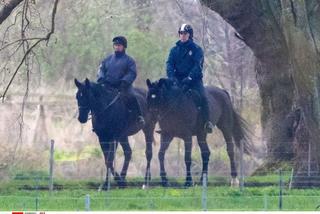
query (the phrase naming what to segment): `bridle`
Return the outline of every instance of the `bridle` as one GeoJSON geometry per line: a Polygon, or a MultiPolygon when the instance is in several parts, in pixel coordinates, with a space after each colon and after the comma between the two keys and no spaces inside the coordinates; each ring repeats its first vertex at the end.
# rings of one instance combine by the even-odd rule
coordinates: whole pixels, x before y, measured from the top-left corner
{"type": "MultiPolygon", "coordinates": [[[[157,117],[158,121],[162,121],[165,117],[167,117],[170,112],[173,111],[176,106],[177,106],[178,102],[178,101],[174,102],[169,102],[168,107],[166,111],[162,113],[160,113],[159,108],[161,107],[155,108],[157,109],[153,112],[156,112],[158,114],[157,117]]],[[[161,93],[160,99],[163,99],[163,95],[161,93]]]]}
{"type": "Polygon", "coordinates": [[[121,94],[119,91],[117,94],[109,104],[104,107],[101,111],[97,112],[97,115],[99,115],[103,113],[104,112],[114,104],[119,98],[121,94]]]}
{"type": "MultiPolygon", "coordinates": [[[[101,110],[96,113],[97,116],[103,113],[104,112],[114,104],[119,98],[121,94],[119,91],[116,96],[112,99],[112,101],[108,104],[101,110]]],[[[82,110],[92,111],[91,110],[90,108],[89,105],[85,105],[87,106],[78,106],[79,111],[82,110]]],[[[92,118],[88,118],[89,121],[92,118]]],[[[90,111],[89,114],[90,116],[90,111]]],[[[92,115],[92,112],[91,113],[92,115]]]]}

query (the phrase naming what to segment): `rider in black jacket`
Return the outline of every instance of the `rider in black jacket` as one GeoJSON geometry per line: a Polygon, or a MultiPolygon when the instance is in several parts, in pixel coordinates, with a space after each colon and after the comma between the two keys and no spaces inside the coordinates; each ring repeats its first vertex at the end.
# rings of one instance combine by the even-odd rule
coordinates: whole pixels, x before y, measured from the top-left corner
{"type": "Polygon", "coordinates": [[[180,39],[176,44],[171,50],[167,62],[167,77],[182,84],[184,88],[190,88],[196,90],[200,94],[201,98],[201,108],[202,116],[205,122],[205,127],[206,132],[211,133],[213,128],[213,124],[209,121],[209,110],[207,98],[202,79],[203,76],[202,71],[204,58],[202,49],[193,40],[193,30],[191,26],[187,24],[182,24],[178,31],[180,39]]]}

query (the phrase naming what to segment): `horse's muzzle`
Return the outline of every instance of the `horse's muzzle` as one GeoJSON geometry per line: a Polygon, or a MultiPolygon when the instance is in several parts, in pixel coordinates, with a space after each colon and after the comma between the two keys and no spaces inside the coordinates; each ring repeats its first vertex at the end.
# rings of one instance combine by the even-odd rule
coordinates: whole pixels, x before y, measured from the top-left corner
{"type": "Polygon", "coordinates": [[[88,118],[86,117],[78,117],[78,121],[81,123],[86,123],[88,120],[88,118]]]}

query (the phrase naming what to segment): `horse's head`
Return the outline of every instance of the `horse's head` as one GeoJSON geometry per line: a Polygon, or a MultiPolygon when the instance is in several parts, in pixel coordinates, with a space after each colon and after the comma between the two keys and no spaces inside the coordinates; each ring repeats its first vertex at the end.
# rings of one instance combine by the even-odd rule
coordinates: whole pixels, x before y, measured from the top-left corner
{"type": "Polygon", "coordinates": [[[91,109],[90,102],[90,95],[91,97],[90,88],[90,82],[87,78],[83,83],[75,79],[75,84],[78,89],[76,96],[79,112],[79,114],[78,119],[80,123],[86,123],[88,119],[88,115],[91,109]]]}
{"type": "Polygon", "coordinates": [[[78,90],[76,94],[77,104],[78,102],[79,113],[78,120],[82,123],[86,123],[88,119],[88,115],[91,110],[92,115],[98,115],[106,111],[111,105],[115,102],[115,98],[118,93],[118,90],[111,87],[111,86],[104,84],[99,84],[91,82],[87,79],[83,82],[79,82],[76,78],[75,81],[75,85],[77,86],[78,90]]]}
{"type": "Polygon", "coordinates": [[[163,105],[167,105],[169,101],[170,102],[171,102],[177,98],[178,94],[178,93],[182,93],[179,87],[177,87],[173,81],[169,79],[162,78],[158,81],[152,82],[148,79],[146,81],[148,87],[147,102],[148,106],[150,110],[155,110],[159,109],[163,105]]]}

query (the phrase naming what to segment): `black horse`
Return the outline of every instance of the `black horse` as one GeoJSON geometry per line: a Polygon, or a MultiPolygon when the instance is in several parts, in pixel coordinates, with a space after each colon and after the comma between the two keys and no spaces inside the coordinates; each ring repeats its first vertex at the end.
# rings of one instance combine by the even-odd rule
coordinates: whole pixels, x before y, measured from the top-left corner
{"type": "MultiPolygon", "coordinates": [[[[201,155],[203,164],[201,180],[203,175],[207,174],[210,151],[206,141],[207,134],[204,129],[204,122],[199,113],[200,107],[200,97],[198,93],[192,90],[185,90],[174,82],[169,79],[160,79],[159,81],[152,83],[148,80],[146,81],[149,89],[147,98],[148,108],[158,116],[158,120],[161,130],[161,146],[158,155],[160,163],[160,170],[161,182],[163,186],[168,186],[168,181],[166,175],[164,163],[165,153],[168,148],[170,143],[174,137],[178,137],[184,140],[185,148],[186,179],[185,186],[192,186],[192,178],[190,169],[191,165],[192,140],[192,136],[197,136],[198,143],[201,151],[201,155]]],[[[250,154],[251,148],[251,144],[248,135],[248,129],[245,122],[234,110],[229,96],[227,92],[216,87],[206,87],[212,123],[218,127],[223,133],[227,146],[227,151],[230,159],[231,169],[232,185],[238,184],[237,173],[234,156],[234,145],[233,140],[239,148],[242,140],[245,153],[250,154]]]]}
{"type": "MultiPolygon", "coordinates": [[[[79,115],[78,120],[82,123],[87,123],[89,111],[91,113],[93,130],[99,138],[100,145],[104,155],[106,167],[107,169],[106,180],[103,185],[103,189],[106,189],[109,173],[109,169],[113,176],[119,187],[126,187],[126,180],[125,180],[130,159],[131,159],[132,151],[128,141],[128,136],[134,135],[141,129],[136,122],[136,115],[132,115],[127,108],[124,102],[123,97],[119,91],[119,90],[105,84],[99,84],[91,82],[87,79],[82,83],[75,79],[75,84],[78,89],[76,95],[79,111],[79,115]],[[118,142],[122,146],[125,158],[122,170],[120,175],[116,172],[115,172],[113,164],[118,142]]],[[[141,110],[147,124],[142,129],[145,136],[146,146],[147,167],[146,171],[145,180],[146,184],[151,178],[150,169],[150,163],[152,156],[152,144],[154,140],[153,133],[156,121],[152,119],[152,115],[147,111],[146,94],[146,90],[135,88],[135,93],[138,101],[141,107],[141,110]]]]}

